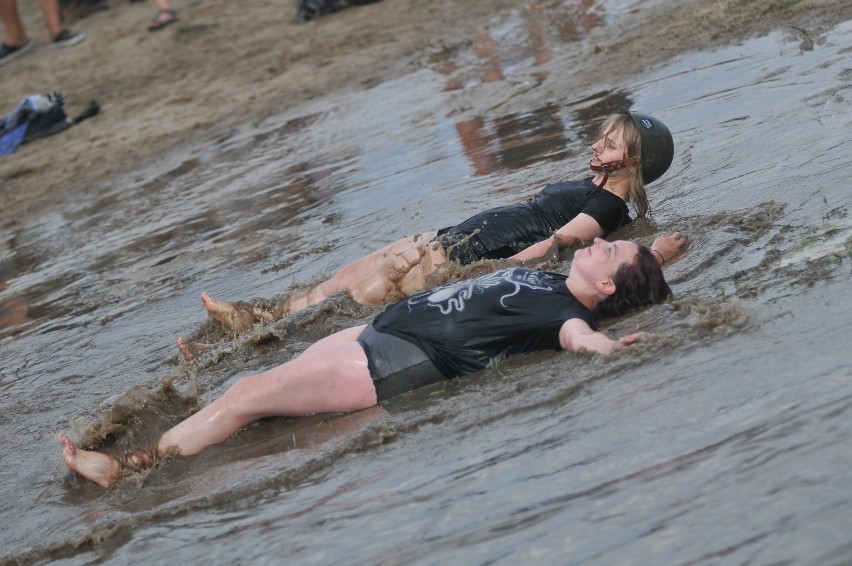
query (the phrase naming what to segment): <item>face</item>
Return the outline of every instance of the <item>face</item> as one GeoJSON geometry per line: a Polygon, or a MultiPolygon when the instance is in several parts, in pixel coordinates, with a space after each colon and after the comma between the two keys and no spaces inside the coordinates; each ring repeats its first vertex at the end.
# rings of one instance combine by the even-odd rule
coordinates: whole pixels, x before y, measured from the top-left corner
{"type": "Polygon", "coordinates": [[[592,164],[597,165],[623,160],[626,155],[622,132],[620,128],[610,131],[592,145],[594,155],[592,160],[592,164]]]}
{"type": "Polygon", "coordinates": [[[581,276],[604,293],[609,294],[615,290],[612,284],[611,276],[618,268],[621,263],[632,262],[639,250],[638,245],[632,242],[623,240],[609,242],[600,238],[596,238],[591,246],[576,251],[571,269],[572,275],[581,276]]]}

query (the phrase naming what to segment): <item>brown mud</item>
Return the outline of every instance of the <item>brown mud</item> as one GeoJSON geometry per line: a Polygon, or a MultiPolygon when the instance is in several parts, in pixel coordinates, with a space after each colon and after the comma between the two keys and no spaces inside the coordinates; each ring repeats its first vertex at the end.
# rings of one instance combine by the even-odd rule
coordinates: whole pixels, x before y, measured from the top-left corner
{"type": "MultiPolygon", "coordinates": [[[[445,55],[469,48],[487,58],[500,51],[500,44],[482,32],[514,10],[535,21],[538,3],[506,0],[498,2],[389,0],[346,10],[303,25],[295,22],[295,4],[264,0],[252,3],[175,0],[181,21],[161,32],[149,33],[144,26],[155,10],[149,3],[112,2],[110,9],[73,23],[71,28],[88,33],[88,40],[68,49],[48,50],[41,15],[34,2],[19,3],[23,19],[38,48],[30,55],[1,68],[0,109],[12,109],[24,95],[61,89],[68,99],[68,114],[74,116],[92,99],[100,102],[102,114],[61,134],[23,146],[15,155],[0,160],[0,226],[10,226],[19,216],[77,196],[82,188],[164,159],[171,153],[249,123],[257,124],[313,98],[367,88],[425,66],[450,74],[445,55]]],[[[723,0],[683,2],[640,1],[631,5],[624,14],[603,14],[610,23],[599,25],[593,0],[562,2],[558,7],[566,15],[559,34],[589,40],[584,58],[572,61],[569,73],[552,54],[540,51],[535,80],[546,80],[544,89],[527,90],[523,101],[514,102],[518,86],[505,85],[500,104],[539,107],[568,84],[596,90],[607,87],[608,76],[638,74],[677,55],[726,44],[781,28],[800,38],[805,51],[820,41],[820,34],[834,24],[852,17],[852,6],[844,0],[768,1],[762,0],[723,0]]],[[[457,103],[460,113],[490,100],[468,101],[462,92],[457,103]]]]}

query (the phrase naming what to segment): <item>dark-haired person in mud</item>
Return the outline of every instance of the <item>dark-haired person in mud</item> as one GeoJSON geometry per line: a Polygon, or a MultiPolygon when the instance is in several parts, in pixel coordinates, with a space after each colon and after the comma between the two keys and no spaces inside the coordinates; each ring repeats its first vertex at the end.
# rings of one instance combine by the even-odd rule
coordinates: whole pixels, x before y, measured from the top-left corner
{"type": "Polygon", "coordinates": [[[482,277],[421,292],[391,305],[369,325],[349,328],[321,339],[292,360],[267,371],[238,381],[221,397],[164,433],[152,450],[139,450],[125,455],[122,462],[104,453],[80,449],[64,434],[57,435],[67,466],[101,486],[109,487],[127,472],[149,466],[167,455],[193,455],[210,445],[221,443],[242,428],[262,418],[360,410],[407,391],[484,369],[492,361],[540,350],[588,351],[606,354],[647,337],[642,332],[614,340],[597,330],[597,315],[619,315],[635,308],[662,302],[671,292],[656,258],[648,248],[629,241],[608,242],[597,237],[591,246],[576,251],[568,276],[519,267],[502,269],[482,277]]]}
{"type": "MultiPolygon", "coordinates": [[[[202,299],[210,316],[230,329],[239,331],[249,328],[256,322],[269,322],[318,303],[338,292],[345,291],[356,302],[367,305],[387,303],[426,289],[426,278],[449,259],[465,265],[484,259],[506,259],[528,260],[545,257],[554,245],[563,248],[602,237],[632,221],[626,203],[631,202],[640,218],[650,211],[644,185],[661,177],[672,162],[674,149],[672,137],[667,127],[654,117],[626,111],[609,116],[602,125],[600,137],[592,146],[593,156],[589,165],[595,175],[578,181],[560,182],[548,185],[533,199],[517,204],[487,210],[455,226],[406,238],[352,262],[343,267],[328,280],[294,294],[270,308],[257,305],[249,306],[218,300],[203,292],[202,299]]],[[[652,250],[661,264],[678,253],[685,240],[677,233],[670,235],[664,233],[652,245],[652,250]]]]}

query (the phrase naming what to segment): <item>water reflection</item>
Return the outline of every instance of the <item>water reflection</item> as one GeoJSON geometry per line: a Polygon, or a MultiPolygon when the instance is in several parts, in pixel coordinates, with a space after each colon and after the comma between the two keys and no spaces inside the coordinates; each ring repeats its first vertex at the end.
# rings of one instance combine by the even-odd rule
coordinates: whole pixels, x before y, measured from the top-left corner
{"type": "MultiPolygon", "coordinates": [[[[433,57],[433,70],[449,77],[444,90],[450,91],[470,88],[481,84],[499,81],[521,69],[541,66],[551,61],[554,45],[577,42],[604,23],[604,8],[595,0],[577,0],[552,7],[533,2],[524,7],[522,18],[509,22],[493,30],[479,33],[456,49],[446,49],[440,54],[433,57]]],[[[543,70],[532,74],[540,82],[548,77],[549,71],[543,70]]]]}
{"type": "Polygon", "coordinates": [[[573,154],[568,148],[564,125],[559,113],[559,106],[550,105],[530,113],[512,114],[492,120],[476,117],[458,122],[455,126],[464,149],[464,153],[471,163],[477,176],[490,174],[500,169],[518,169],[539,161],[554,161],[561,160],[573,154]]]}
{"type": "Polygon", "coordinates": [[[519,169],[540,161],[559,161],[577,154],[569,148],[570,142],[578,140],[587,146],[596,139],[601,125],[606,116],[624,108],[631,108],[632,99],[624,91],[602,91],[571,104],[571,130],[569,131],[560,113],[566,110],[561,105],[551,104],[528,113],[510,114],[493,119],[478,116],[457,122],[455,128],[464,149],[464,154],[472,165],[476,176],[487,175],[501,169],[519,169]]]}
{"type": "Polygon", "coordinates": [[[581,138],[591,144],[597,138],[601,125],[606,117],[622,109],[633,109],[633,99],[624,91],[617,90],[615,91],[602,91],[595,93],[576,102],[572,105],[577,107],[573,112],[576,127],[581,138]]]}
{"type": "MultiPolygon", "coordinates": [[[[0,301],[0,339],[16,334],[22,331],[20,327],[30,321],[28,317],[29,305],[23,297],[19,296],[14,296],[0,301]]],[[[1,290],[6,282],[0,281],[0,288],[1,290]]]]}

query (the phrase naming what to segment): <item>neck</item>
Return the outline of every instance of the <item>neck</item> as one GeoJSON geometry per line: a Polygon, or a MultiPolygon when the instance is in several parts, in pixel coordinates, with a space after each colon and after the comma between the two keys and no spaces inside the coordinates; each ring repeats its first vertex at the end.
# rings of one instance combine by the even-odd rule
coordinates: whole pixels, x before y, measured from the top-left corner
{"type": "MultiPolygon", "coordinates": [[[[629,191],[630,187],[629,182],[624,179],[618,178],[611,175],[608,179],[604,187],[604,189],[620,197],[622,200],[627,201],[629,196],[629,191]]],[[[594,178],[593,181],[596,186],[600,185],[604,178],[603,173],[597,173],[594,178]]]]}
{"type": "Polygon", "coordinates": [[[600,300],[595,289],[589,288],[588,284],[583,283],[571,278],[570,273],[566,281],[566,285],[573,296],[584,306],[594,313],[600,300]]]}

